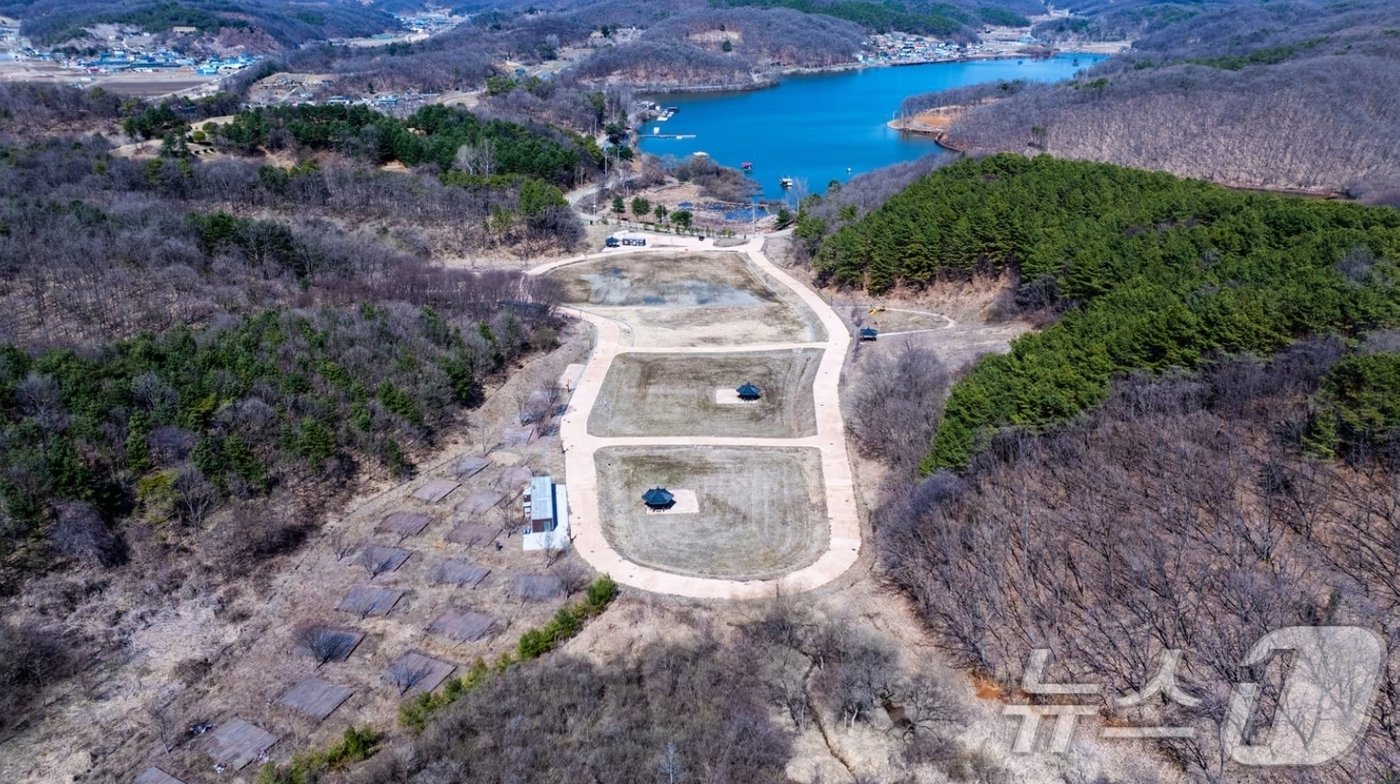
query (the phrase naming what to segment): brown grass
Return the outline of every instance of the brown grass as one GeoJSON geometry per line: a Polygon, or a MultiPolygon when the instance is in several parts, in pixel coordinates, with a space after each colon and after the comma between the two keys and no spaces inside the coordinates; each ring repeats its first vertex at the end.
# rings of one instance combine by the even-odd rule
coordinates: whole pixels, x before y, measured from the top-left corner
{"type": "Polygon", "coordinates": [[[819,454],[815,449],[765,449],[730,447],[619,447],[600,450],[595,457],[599,475],[600,510],[606,537],[621,554],[638,564],[682,574],[735,579],[759,579],[775,577],[811,563],[824,551],[828,536],[819,454]],[[649,513],[639,499],[648,488],[658,486],[696,491],[700,509],[697,514],[649,513]]]}
{"type": "Polygon", "coordinates": [[[788,351],[674,355],[622,354],[614,360],[595,408],[590,415],[589,432],[603,437],[689,435],[776,437],[800,437],[816,433],[811,387],[821,355],[818,349],[788,351]],[[764,390],[760,401],[726,406],[715,402],[716,388],[730,389],[748,381],[764,390]]]}

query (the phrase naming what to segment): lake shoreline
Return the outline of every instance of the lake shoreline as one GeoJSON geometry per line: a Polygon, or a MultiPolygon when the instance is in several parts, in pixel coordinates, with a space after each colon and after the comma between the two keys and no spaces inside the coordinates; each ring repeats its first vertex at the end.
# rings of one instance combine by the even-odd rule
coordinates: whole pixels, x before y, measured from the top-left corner
{"type": "Polygon", "coordinates": [[[1073,54],[1046,59],[983,57],[899,67],[845,64],[815,73],[809,68],[769,89],[641,96],[678,109],[675,119],[648,121],[638,126],[637,146],[643,153],[680,161],[700,152],[722,165],[735,168],[749,162],[765,199],[788,200],[832,181],[844,182],[860,173],[946,151],[932,137],[901,133],[886,126],[894,108],[909,95],[1005,80],[1056,81],[1071,77],[1075,71],[1101,61],[1101,55],[1072,64],[1073,54]],[[821,129],[819,133],[795,134],[799,128],[821,129]],[[792,180],[792,188],[779,188],[782,180],[792,180]]]}
{"type": "Polygon", "coordinates": [[[1048,57],[1043,55],[990,53],[929,60],[867,63],[861,62],[842,63],[828,66],[786,67],[753,74],[751,83],[740,83],[678,86],[674,85],[621,84],[639,95],[654,97],[753,92],[770,89],[779,85],[784,77],[835,74],[868,70],[911,67],[938,64],[951,64],[984,61],[1034,59],[1042,60],[1065,56],[1080,56],[1104,58],[1113,56],[1104,52],[1073,50],[1057,50],[1048,57]]]}

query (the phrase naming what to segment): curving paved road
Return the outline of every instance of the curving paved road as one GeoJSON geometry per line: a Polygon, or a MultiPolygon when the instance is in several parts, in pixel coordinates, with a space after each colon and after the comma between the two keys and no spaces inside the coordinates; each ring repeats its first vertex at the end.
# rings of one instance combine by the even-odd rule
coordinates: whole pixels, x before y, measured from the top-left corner
{"type": "Polygon", "coordinates": [[[634,349],[623,344],[624,326],[615,320],[571,307],[564,311],[593,325],[596,333],[595,345],[577,384],[561,426],[570,506],[570,524],[576,549],[591,565],[625,585],[653,592],[705,599],[749,599],[810,590],[837,578],[856,563],[861,545],[861,531],[837,390],[851,335],[838,316],[820,296],[773,264],[762,252],[763,238],[755,238],[744,245],[722,248],[691,238],[664,237],[670,245],[617,249],[556,261],[530,270],[530,274],[541,275],[566,265],[610,255],[631,255],[673,251],[678,247],[701,252],[742,253],[778,283],[792,290],[823,324],[828,338],[823,342],[634,349]],[[814,563],[775,579],[746,581],[681,575],[631,563],[613,548],[602,531],[594,454],[604,447],[633,445],[660,446],[706,445],[816,448],[820,451],[830,536],[827,549],[814,563]],[[613,360],[620,352],[641,351],[652,353],[707,353],[799,347],[824,349],[813,384],[817,435],[797,438],[671,437],[604,438],[589,434],[586,426],[613,360]]]}

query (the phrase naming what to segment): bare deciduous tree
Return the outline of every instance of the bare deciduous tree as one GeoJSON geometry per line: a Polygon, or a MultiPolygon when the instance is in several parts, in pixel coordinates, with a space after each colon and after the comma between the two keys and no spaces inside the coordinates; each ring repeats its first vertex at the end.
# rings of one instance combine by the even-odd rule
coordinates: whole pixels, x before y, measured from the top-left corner
{"type": "Polygon", "coordinates": [[[371,580],[383,573],[393,570],[398,562],[399,554],[395,549],[372,545],[365,545],[360,552],[357,561],[367,572],[371,580]]]}
{"type": "Polygon", "coordinates": [[[424,663],[406,658],[401,658],[390,665],[387,671],[386,677],[398,690],[401,696],[423,681],[431,672],[431,667],[424,663]]]}
{"type": "Polygon", "coordinates": [[[339,608],[351,613],[362,620],[371,615],[375,610],[378,604],[378,597],[366,592],[351,591],[353,592],[343,600],[339,608]]]}
{"type": "Polygon", "coordinates": [[[465,144],[458,148],[454,158],[454,167],[470,175],[479,176],[488,176],[495,173],[497,169],[497,159],[494,142],[489,139],[484,139],[476,144],[465,144]]]}
{"type": "Polygon", "coordinates": [[[553,566],[552,571],[560,580],[566,596],[571,596],[583,589],[589,582],[589,569],[574,557],[557,562],[553,566]]]}
{"type": "Polygon", "coordinates": [[[662,784],[680,784],[686,779],[686,771],[679,752],[674,741],[668,741],[662,752],[658,772],[658,781],[662,784]]]}
{"type": "MultiPolygon", "coordinates": [[[[1161,649],[1180,649],[1187,665],[1176,672],[1182,689],[1205,702],[1194,712],[1170,702],[1153,707],[1155,722],[1203,727],[1194,738],[1169,746],[1179,763],[1205,778],[1222,776],[1219,736],[1203,729],[1220,721],[1245,651],[1268,630],[1320,622],[1315,596],[1329,596],[1325,617],[1381,629],[1400,604],[1400,570],[1393,555],[1400,544],[1400,475],[1381,458],[1350,466],[1306,457],[1285,422],[1307,420],[1305,401],[1328,367],[1328,348],[1303,345],[1266,363],[1245,359],[1192,378],[1137,377],[1124,381],[1092,419],[1044,437],[999,436],[966,479],[940,474],[902,488],[877,512],[881,560],[889,574],[915,597],[924,618],[956,660],[1014,689],[1031,647],[1052,648],[1060,682],[1103,682],[1120,695],[1140,689],[1155,675],[1161,649]]],[[[1393,731],[1400,695],[1382,690],[1367,737],[1347,756],[1346,770],[1379,770],[1389,763],[1378,739],[1393,731]]],[[[911,693],[889,692],[912,729],[935,723],[945,707],[937,690],[919,684],[911,693]]],[[[1246,679],[1260,681],[1260,710],[1271,710],[1281,694],[1281,672],[1274,670],[1246,679]]],[[[849,706],[860,702],[871,681],[858,672],[833,684],[849,706]]]]}
{"type": "Polygon", "coordinates": [[[202,525],[210,512],[218,504],[218,494],[205,478],[198,468],[191,464],[184,464],[179,470],[173,485],[176,496],[176,510],[182,521],[189,525],[196,526],[202,525]]]}
{"type": "Polygon", "coordinates": [[[295,646],[317,661],[318,668],[328,662],[343,659],[348,656],[355,642],[354,634],[317,622],[305,622],[295,629],[293,639],[295,646]]]}
{"type": "Polygon", "coordinates": [[[901,476],[907,474],[909,465],[922,456],[936,431],[943,398],[950,380],[949,374],[932,349],[906,341],[899,345],[894,354],[873,354],[865,360],[853,392],[851,430],[862,453],[892,462],[901,476]]]}
{"type": "Polygon", "coordinates": [[[86,502],[71,502],[59,506],[56,512],[57,519],[49,532],[49,539],[53,547],[60,552],[89,564],[111,567],[125,563],[127,559],[127,549],[125,541],[104,520],[96,507],[86,502]]]}
{"type": "Polygon", "coordinates": [[[179,721],[172,704],[168,701],[155,700],[147,704],[146,711],[151,721],[151,725],[162,746],[165,753],[169,754],[180,737],[179,721]]]}

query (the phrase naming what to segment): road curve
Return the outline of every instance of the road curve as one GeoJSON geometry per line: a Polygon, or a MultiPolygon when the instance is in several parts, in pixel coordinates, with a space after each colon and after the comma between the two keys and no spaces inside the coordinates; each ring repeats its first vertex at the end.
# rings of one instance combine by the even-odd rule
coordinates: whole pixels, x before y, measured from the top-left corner
{"type": "Polygon", "coordinates": [[[833,581],[856,563],[861,545],[861,529],[839,400],[840,374],[852,338],[839,317],[818,294],[799,283],[765,257],[760,237],[740,246],[717,248],[711,242],[688,238],[667,247],[627,248],[570,258],[535,267],[529,274],[540,275],[566,265],[610,255],[629,255],[668,252],[681,248],[701,252],[743,253],[776,282],[792,290],[823,324],[828,340],[815,343],[642,349],[650,353],[699,353],[801,347],[824,349],[812,387],[817,435],[797,438],[693,437],[648,437],[606,438],[588,434],[587,423],[615,356],[635,349],[623,345],[623,325],[609,318],[574,308],[561,309],[593,325],[596,342],[578,381],[561,424],[570,507],[570,526],[576,551],[595,568],[627,586],[658,593],[705,599],[753,599],[807,591],[833,581]],[[643,566],[626,559],[609,544],[601,526],[595,453],[606,446],[699,445],[816,448],[820,453],[830,537],[826,551],[812,564],[769,580],[736,580],[683,575],[643,566]]]}

